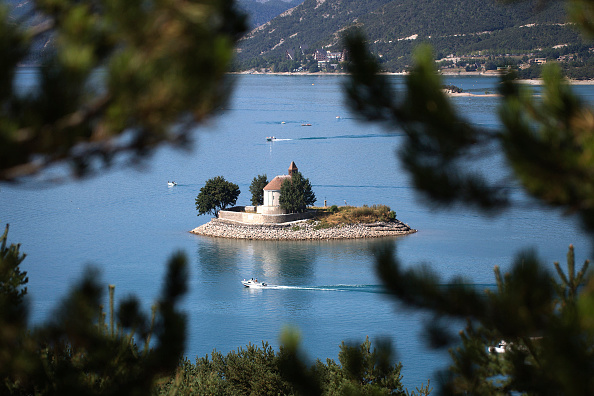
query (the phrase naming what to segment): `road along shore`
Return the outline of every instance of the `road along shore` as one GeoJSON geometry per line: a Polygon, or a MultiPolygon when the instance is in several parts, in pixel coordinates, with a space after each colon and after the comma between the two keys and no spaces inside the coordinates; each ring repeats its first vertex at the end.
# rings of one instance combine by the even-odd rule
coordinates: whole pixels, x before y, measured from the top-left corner
{"type": "Polygon", "coordinates": [[[211,221],[190,231],[192,233],[205,236],[238,239],[267,240],[326,240],[368,238],[407,235],[418,231],[397,220],[390,222],[380,222],[365,224],[345,224],[327,228],[322,228],[319,221],[302,221],[280,224],[257,225],[234,222],[213,218],[211,221]]]}

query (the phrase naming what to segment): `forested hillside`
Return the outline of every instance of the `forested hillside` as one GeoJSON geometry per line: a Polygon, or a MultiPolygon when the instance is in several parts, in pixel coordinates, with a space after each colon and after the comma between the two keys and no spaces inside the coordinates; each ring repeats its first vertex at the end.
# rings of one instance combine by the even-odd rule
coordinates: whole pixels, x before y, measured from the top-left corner
{"type": "MultiPolygon", "coordinates": [[[[368,39],[371,51],[376,55],[384,71],[405,71],[410,64],[413,51],[420,43],[430,43],[434,49],[436,59],[441,60],[440,67],[460,71],[494,70],[498,67],[518,67],[524,77],[538,76],[540,66],[535,59],[560,60],[565,74],[574,78],[594,78],[594,52],[589,50],[594,45],[583,37],[567,20],[564,5],[558,2],[522,2],[505,5],[491,0],[480,2],[468,0],[271,0],[264,2],[253,0],[237,0],[238,6],[248,14],[248,22],[255,27],[239,42],[235,70],[300,71],[328,71],[341,70],[344,66],[338,58],[322,61],[313,55],[317,49],[339,53],[343,50],[341,39],[346,31],[355,28],[361,29],[368,39]]],[[[10,19],[20,26],[37,25],[43,20],[32,11],[32,0],[7,0],[3,3],[10,8],[10,19]]],[[[33,50],[24,63],[35,64],[53,47],[49,33],[36,37],[33,50]]]]}
{"type": "Polygon", "coordinates": [[[505,5],[491,1],[455,0],[372,0],[364,2],[356,0],[305,0],[302,4],[249,33],[239,44],[238,67],[242,69],[276,66],[285,61],[286,50],[293,51],[304,58],[297,60],[302,64],[306,64],[306,56],[321,48],[332,51],[342,51],[341,37],[346,30],[356,27],[362,29],[369,41],[371,50],[377,55],[386,70],[397,71],[405,69],[410,62],[412,51],[421,43],[425,42],[433,45],[438,59],[450,55],[458,56],[539,57],[540,53],[556,49],[560,56],[566,46],[581,52],[590,45],[571,24],[566,24],[566,13],[562,4],[555,2],[540,5],[534,2],[524,2],[505,5]]]}

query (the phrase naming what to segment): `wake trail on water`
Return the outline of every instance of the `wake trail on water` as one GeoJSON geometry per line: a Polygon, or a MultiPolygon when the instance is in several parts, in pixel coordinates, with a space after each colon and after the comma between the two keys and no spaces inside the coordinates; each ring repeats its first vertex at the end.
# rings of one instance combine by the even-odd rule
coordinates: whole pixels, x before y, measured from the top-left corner
{"type": "MultiPolygon", "coordinates": [[[[341,284],[337,285],[309,286],[299,286],[277,285],[268,284],[267,286],[257,289],[288,290],[319,291],[332,292],[357,292],[381,294],[385,294],[389,293],[388,289],[382,285],[345,285],[341,284]]],[[[485,289],[496,290],[497,286],[496,284],[484,283],[472,284],[452,286],[453,285],[443,284],[437,286],[441,289],[453,289],[460,286],[472,288],[481,291],[485,289]]]]}
{"type": "Polygon", "coordinates": [[[383,286],[379,285],[335,285],[313,286],[298,286],[276,285],[272,285],[270,284],[265,287],[261,289],[289,290],[319,291],[338,292],[355,292],[378,293],[386,293],[387,291],[383,286]]]}
{"type": "Polygon", "coordinates": [[[298,138],[276,138],[273,140],[274,142],[283,141],[289,141],[320,140],[343,139],[354,139],[377,138],[401,136],[403,134],[390,134],[384,133],[386,134],[372,134],[350,135],[326,136],[296,137],[298,138]]]}
{"type": "Polygon", "coordinates": [[[294,140],[315,140],[338,139],[355,139],[374,138],[389,137],[400,136],[403,134],[363,134],[359,135],[346,135],[330,136],[326,137],[322,136],[316,137],[305,137],[297,138],[294,140]]]}

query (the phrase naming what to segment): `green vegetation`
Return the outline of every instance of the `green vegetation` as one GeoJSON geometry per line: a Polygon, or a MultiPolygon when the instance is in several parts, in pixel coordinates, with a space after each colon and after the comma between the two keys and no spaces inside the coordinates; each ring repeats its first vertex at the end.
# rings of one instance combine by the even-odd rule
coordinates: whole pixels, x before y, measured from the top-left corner
{"type": "MultiPolygon", "coordinates": [[[[184,141],[190,128],[180,127],[180,121],[197,122],[218,106],[227,91],[223,78],[238,34],[242,31],[241,21],[228,2],[108,2],[96,4],[46,0],[35,2],[51,23],[26,32],[10,22],[5,13],[0,13],[0,113],[0,180],[18,179],[64,160],[73,165],[77,174],[88,173],[95,160],[108,165],[120,151],[140,156],[162,143],[184,141]],[[38,94],[23,98],[13,91],[14,67],[25,59],[30,47],[29,38],[49,29],[60,39],[54,53],[48,54],[38,94]],[[104,70],[105,86],[98,90],[89,77],[98,70],[104,70]]],[[[431,202],[442,207],[458,205],[494,215],[516,203],[509,197],[509,180],[494,180],[470,165],[477,156],[491,153],[506,159],[514,183],[540,203],[575,214],[589,235],[594,232],[594,139],[594,111],[562,81],[560,68],[543,68],[544,87],[540,98],[513,82],[514,74],[504,75],[499,91],[502,96],[500,131],[481,130],[461,117],[443,92],[430,49],[420,49],[407,81],[407,92],[399,99],[379,71],[392,61],[407,62],[406,55],[380,57],[383,43],[380,39],[369,54],[361,38],[351,37],[348,41],[353,73],[348,88],[352,107],[365,117],[391,124],[404,132],[399,156],[416,189],[431,202]]],[[[468,281],[456,277],[449,288],[437,287],[445,282],[426,267],[403,266],[392,249],[377,251],[378,269],[391,295],[409,305],[435,314],[427,330],[432,347],[451,348],[452,365],[439,390],[445,394],[594,394],[594,324],[594,276],[587,272],[587,262],[576,272],[573,247],[569,248],[566,273],[555,264],[560,281],[553,282],[533,252],[520,252],[505,276],[495,269],[497,290],[486,294],[467,287],[468,281]],[[488,354],[485,347],[506,339],[511,349],[503,355],[488,354]],[[467,326],[458,338],[444,325],[452,320],[466,320],[467,326]]],[[[106,327],[96,273],[90,271],[61,304],[53,319],[32,329],[27,322],[27,310],[23,301],[27,276],[17,268],[24,258],[18,245],[7,246],[7,232],[1,237],[0,264],[0,373],[2,394],[150,394],[158,380],[172,377],[184,349],[186,320],[176,308],[186,288],[187,268],[183,255],[172,256],[153,320],[139,310],[140,302],[130,297],[121,302],[106,327]]],[[[340,366],[329,363],[310,367],[300,359],[297,338],[285,334],[278,361],[267,348],[198,361],[172,380],[172,386],[203,386],[241,392],[272,383],[285,390],[274,366],[295,392],[308,395],[401,393],[399,365],[389,366],[390,347],[382,344],[372,352],[368,344],[341,349],[340,366]],[[212,364],[226,374],[213,371],[198,384],[193,370],[212,364]],[[245,360],[245,370],[232,371],[234,362],[245,360]],[[250,364],[250,355],[263,363],[259,368],[250,364]]],[[[521,31],[518,9],[491,19],[477,11],[474,18],[464,17],[459,8],[437,4],[442,13],[452,13],[460,22],[460,40],[447,38],[448,18],[434,18],[425,4],[404,2],[396,13],[379,1],[342,2],[355,19],[371,9],[376,20],[401,30],[407,27],[412,14],[431,16],[426,25],[415,22],[421,38],[436,34],[434,43],[450,42],[452,46],[482,41],[535,48],[529,33],[514,42],[504,40],[526,31],[548,42],[573,42],[572,29],[556,25],[560,11],[532,20],[538,29],[521,31]],[[494,29],[488,37],[462,31],[472,21],[501,24],[510,19],[513,27],[472,25],[473,29],[494,29]]],[[[590,34],[594,33],[589,1],[572,1],[572,17],[590,34]]],[[[319,4],[320,13],[333,14],[338,3],[329,0],[319,4]]],[[[312,18],[320,30],[337,32],[321,20],[312,18]]],[[[403,54],[412,53],[412,40],[402,40],[403,54]]],[[[396,40],[413,31],[399,30],[391,39],[396,40]]],[[[306,0],[303,4],[313,10],[316,0],[306,0]]],[[[299,9],[295,17],[307,19],[299,9]]],[[[322,41],[326,34],[311,35],[322,41]]]]}
{"type": "Polygon", "coordinates": [[[456,86],[452,85],[443,85],[442,88],[443,89],[448,92],[453,93],[460,93],[464,91],[460,88],[456,86]]]}
{"type": "Polygon", "coordinates": [[[320,4],[314,0],[306,0],[289,15],[273,19],[267,28],[252,33],[240,42],[241,51],[237,60],[237,70],[260,69],[276,72],[302,71],[311,73],[319,71],[346,71],[346,65],[336,60],[318,63],[314,58],[314,51],[323,48],[336,53],[344,50],[342,37],[355,28],[364,32],[370,45],[369,49],[382,70],[394,72],[408,70],[413,63],[413,53],[419,45],[430,44],[434,50],[435,57],[446,71],[478,71],[495,70],[499,67],[520,66],[524,67],[534,64],[534,58],[544,58],[550,62],[559,59],[566,69],[585,77],[591,71],[588,67],[594,57],[590,50],[592,43],[571,24],[567,24],[567,14],[562,4],[552,2],[536,7],[532,2],[518,2],[506,5],[495,2],[478,2],[470,0],[438,2],[406,0],[402,1],[380,0],[362,2],[354,0],[328,0],[320,4]],[[292,60],[287,57],[287,50],[294,55],[292,60]]]}
{"type": "Polygon", "coordinates": [[[314,226],[314,230],[321,230],[331,228],[335,226],[335,224],[333,224],[326,222],[322,220],[323,221],[318,221],[314,226]]]}
{"type": "MultiPolygon", "coordinates": [[[[213,350],[211,357],[196,358],[195,364],[186,359],[181,363],[176,374],[170,378],[168,382],[160,386],[157,393],[165,396],[173,392],[182,395],[206,394],[217,395],[291,395],[303,394],[299,386],[291,382],[290,362],[292,358],[283,347],[277,354],[267,343],[263,342],[261,347],[250,344],[245,348],[240,348],[225,355],[213,350]]],[[[377,349],[372,347],[368,337],[365,342],[358,346],[352,346],[341,343],[339,355],[339,364],[330,358],[324,363],[318,360],[306,370],[316,379],[312,386],[318,395],[404,395],[400,374],[401,364],[391,364],[377,349]],[[354,362],[361,361],[360,365],[354,362]]]]}
{"type": "Polygon", "coordinates": [[[264,200],[263,189],[268,183],[267,176],[266,174],[260,175],[254,178],[249,188],[249,190],[252,195],[251,199],[251,203],[253,206],[262,205],[264,200]]]}
{"type": "MultiPolygon", "coordinates": [[[[167,0],[158,2],[74,2],[62,0],[35,1],[35,11],[22,13],[18,26],[9,18],[4,7],[0,8],[0,180],[22,180],[55,164],[70,164],[75,175],[88,175],[114,163],[136,162],[161,144],[173,143],[184,146],[195,126],[223,103],[230,90],[226,74],[236,41],[244,29],[243,21],[228,0],[180,2],[167,0]],[[13,82],[17,65],[25,61],[43,33],[57,38],[53,48],[40,59],[43,63],[39,84],[32,95],[24,96],[15,90],[13,82]],[[39,17],[45,22],[40,25],[32,25],[39,17]]],[[[104,394],[147,395],[155,391],[155,386],[172,378],[183,354],[186,335],[186,317],[176,309],[186,289],[187,265],[184,255],[176,254],[169,260],[162,293],[150,314],[140,312],[141,303],[133,297],[124,298],[115,308],[114,289],[110,287],[109,321],[101,305],[104,286],[99,284],[97,272],[90,269],[57,308],[51,320],[33,327],[28,324],[28,310],[23,298],[26,294],[27,276],[19,267],[25,257],[18,244],[8,246],[6,231],[0,241],[0,393],[22,395],[95,395],[104,394]]],[[[389,392],[399,388],[399,366],[386,367],[386,355],[367,348],[367,352],[348,354],[366,360],[370,376],[354,377],[353,359],[347,359],[343,369],[332,366],[322,378],[328,378],[327,389],[389,392]]],[[[198,210],[214,210],[234,201],[239,193],[237,186],[229,183],[222,189],[226,194],[213,203],[205,194],[196,201],[198,210]]],[[[279,362],[280,372],[292,374],[293,354],[279,362]]],[[[266,381],[277,375],[273,373],[255,379],[266,381]]],[[[273,393],[285,392],[282,383],[273,393]]]]}
{"type": "MultiPolygon", "coordinates": [[[[34,3],[35,8],[15,21],[9,16],[5,2],[0,5],[0,133],[0,180],[16,179],[38,172],[56,163],[67,161],[76,175],[89,174],[103,166],[141,160],[162,142],[184,147],[196,125],[224,103],[228,95],[230,81],[226,73],[232,60],[236,41],[245,30],[244,18],[237,13],[232,0],[198,0],[191,2],[162,1],[138,2],[107,1],[103,2],[74,2],[63,0],[41,0],[34,3]],[[44,33],[54,38],[51,51],[45,52],[36,92],[26,95],[12,85],[16,69],[35,49],[34,45],[44,33]]],[[[31,6],[29,2],[12,3],[15,10],[31,6]]]]}
{"type": "Polygon", "coordinates": [[[240,194],[239,186],[226,180],[221,175],[208,180],[201,189],[195,200],[196,208],[199,216],[208,212],[217,218],[219,211],[235,204],[240,194]]]}
{"type": "Polygon", "coordinates": [[[25,259],[26,255],[20,253],[20,245],[16,245],[12,244],[7,247],[7,238],[9,227],[7,224],[5,230],[0,239],[0,309],[8,311],[13,307],[17,307],[21,305],[24,297],[28,289],[24,286],[28,283],[27,272],[21,271],[19,265],[25,259]]]}
{"type": "Polygon", "coordinates": [[[396,219],[396,213],[389,207],[385,205],[374,205],[370,206],[364,205],[360,207],[346,206],[337,207],[335,204],[329,208],[314,208],[317,212],[317,218],[320,222],[321,227],[330,227],[345,224],[370,223],[379,222],[388,222],[396,219]]]}
{"type": "Polygon", "coordinates": [[[313,192],[311,184],[308,179],[303,177],[299,171],[293,173],[292,177],[283,181],[281,187],[279,200],[281,208],[285,210],[289,213],[296,213],[305,211],[306,207],[314,204],[316,200],[315,194],[313,192]]]}
{"type": "MultiPolygon", "coordinates": [[[[33,2],[11,1],[0,4],[0,181],[21,181],[36,173],[49,178],[43,171],[52,166],[52,178],[67,178],[70,169],[75,176],[88,175],[112,165],[137,163],[157,147],[167,144],[185,147],[195,126],[223,104],[229,91],[227,72],[237,39],[246,30],[242,19],[229,0],[179,2],[167,0],[142,2],[41,0],[33,2]],[[14,82],[17,67],[33,59],[41,64],[38,83],[32,92],[23,93],[14,82]],[[40,57],[35,54],[51,37],[55,40],[40,57]],[[18,13],[15,19],[7,11],[8,6],[18,13]]],[[[19,245],[8,245],[6,231],[0,241],[0,395],[149,395],[158,380],[174,372],[185,347],[186,319],[177,306],[186,289],[187,265],[184,255],[175,253],[168,262],[161,295],[152,313],[141,312],[141,302],[132,296],[122,299],[116,308],[112,297],[107,325],[101,305],[104,286],[100,285],[97,271],[89,270],[57,307],[49,321],[30,326],[25,296],[27,277],[18,267],[24,258],[19,245]]]]}
{"type": "Polygon", "coordinates": [[[158,379],[171,374],[176,368],[184,348],[185,334],[185,317],[177,309],[177,305],[186,290],[187,266],[185,258],[178,253],[170,259],[161,297],[153,309],[151,319],[140,311],[140,302],[132,296],[121,301],[117,310],[114,309],[113,287],[110,286],[110,298],[109,323],[105,322],[105,315],[100,304],[103,289],[98,283],[97,271],[88,271],[81,283],[72,289],[52,318],[46,323],[30,327],[27,323],[28,309],[23,301],[28,280],[18,266],[26,256],[20,253],[20,246],[12,244],[7,248],[7,229],[0,239],[0,329],[0,394],[37,395],[76,394],[83,395],[112,394],[146,395],[151,393],[158,379]]]}
{"type": "MultiPolygon", "coordinates": [[[[506,187],[511,180],[539,203],[571,213],[581,220],[582,229],[591,236],[594,231],[594,203],[591,199],[594,183],[592,172],[594,168],[594,110],[587,102],[575,96],[556,65],[543,66],[543,88],[540,96],[535,96],[530,88],[514,83],[516,75],[513,71],[502,76],[499,92],[502,96],[499,112],[501,121],[499,131],[487,131],[465,120],[444,93],[430,47],[417,50],[415,65],[406,80],[406,92],[399,94],[392,92],[386,77],[378,73],[381,68],[367,50],[362,36],[350,36],[348,45],[352,58],[352,75],[347,88],[351,107],[364,117],[390,125],[405,133],[398,152],[403,167],[421,195],[434,205],[443,209],[456,206],[494,215],[517,204],[506,187]],[[472,166],[478,154],[503,157],[512,174],[506,176],[507,184],[472,166]]],[[[594,309],[594,276],[587,272],[588,261],[576,272],[573,246],[569,248],[566,273],[555,264],[560,281],[552,282],[551,277],[533,251],[520,252],[505,276],[495,267],[496,291],[485,293],[464,286],[470,282],[461,276],[446,282],[426,266],[420,269],[402,263],[392,248],[377,251],[377,263],[380,275],[393,296],[412,307],[429,311],[435,318],[426,328],[430,345],[439,349],[450,348],[451,366],[439,390],[445,394],[588,394],[594,392],[594,382],[588,367],[594,366],[592,313],[594,309]],[[503,354],[488,354],[487,347],[504,339],[511,349],[503,354]],[[451,333],[445,323],[453,319],[467,322],[467,327],[459,335],[451,333]],[[436,286],[445,283],[452,285],[447,290],[436,286]]],[[[589,34],[594,33],[588,1],[573,3],[581,11],[577,13],[589,34]]]]}

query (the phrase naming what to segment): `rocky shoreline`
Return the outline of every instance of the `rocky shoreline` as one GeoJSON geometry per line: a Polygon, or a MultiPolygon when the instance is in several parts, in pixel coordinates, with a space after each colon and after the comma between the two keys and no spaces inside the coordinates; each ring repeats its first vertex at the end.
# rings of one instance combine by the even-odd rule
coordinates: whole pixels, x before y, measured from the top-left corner
{"type": "Polygon", "coordinates": [[[284,224],[256,225],[233,222],[214,218],[209,222],[190,231],[192,233],[205,236],[238,239],[265,240],[325,240],[371,238],[406,235],[417,232],[406,224],[396,220],[392,222],[381,222],[366,224],[349,224],[326,228],[322,228],[319,221],[301,221],[284,224]]]}

